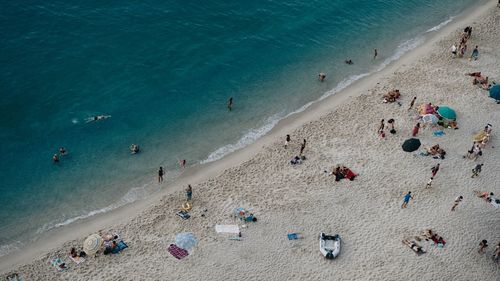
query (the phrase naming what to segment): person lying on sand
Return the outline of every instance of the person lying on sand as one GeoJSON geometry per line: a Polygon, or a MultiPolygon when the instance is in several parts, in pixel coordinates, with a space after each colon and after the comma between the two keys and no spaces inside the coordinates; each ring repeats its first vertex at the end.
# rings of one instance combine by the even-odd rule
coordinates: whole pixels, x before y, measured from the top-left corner
{"type": "Polygon", "coordinates": [[[353,181],[357,175],[353,171],[348,168],[344,166],[337,166],[333,168],[333,170],[330,175],[335,175],[335,181],[340,181],[340,180],[345,178],[350,180],[353,181]]]}
{"type": "Polygon", "coordinates": [[[387,102],[393,103],[391,102],[396,102],[396,100],[400,98],[400,91],[398,89],[394,89],[396,90],[391,91],[386,94],[383,95],[385,104],[387,102]]]}
{"type": "Polygon", "coordinates": [[[474,191],[474,192],[478,198],[481,198],[485,200],[485,201],[489,201],[488,199],[492,198],[494,195],[494,193],[493,192],[489,192],[485,191],[485,192],[478,191],[474,191]]]}
{"type": "Polygon", "coordinates": [[[402,242],[406,245],[410,247],[415,253],[420,254],[425,253],[425,252],[420,245],[418,245],[415,241],[411,241],[408,239],[404,239],[402,242]]]}

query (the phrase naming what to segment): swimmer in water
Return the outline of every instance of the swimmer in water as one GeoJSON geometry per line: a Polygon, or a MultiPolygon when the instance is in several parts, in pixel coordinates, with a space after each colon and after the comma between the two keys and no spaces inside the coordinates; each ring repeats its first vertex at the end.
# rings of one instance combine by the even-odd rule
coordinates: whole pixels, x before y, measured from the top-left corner
{"type": "Polygon", "coordinates": [[[345,62],[346,64],[351,65],[353,64],[352,60],[350,59],[346,59],[345,62]]]}
{"type": "Polygon", "coordinates": [[[60,155],[63,156],[67,154],[67,152],[65,148],[63,147],[62,146],[59,150],[60,155]]]}
{"type": "Polygon", "coordinates": [[[135,154],[139,152],[139,146],[135,144],[133,144],[130,146],[131,154],[135,154]]]}
{"type": "Polygon", "coordinates": [[[324,73],[319,73],[318,77],[319,77],[320,82],[323,82],[325,80],[326,76],[326,74],[324,73]]]}
{"type": "Polygon", "coordinates": [[[95,115],[97,116],[90,117],[86,119],[86,121],[87,123],[97,121],[106,119],[111,117],[111,115],[95,115]]]}
{"type": "Polygon", "coordinates": [[[58,163],[59,161],[59,156],[56,154],[54,154],[52,159],[54,163],[58,163]]]}

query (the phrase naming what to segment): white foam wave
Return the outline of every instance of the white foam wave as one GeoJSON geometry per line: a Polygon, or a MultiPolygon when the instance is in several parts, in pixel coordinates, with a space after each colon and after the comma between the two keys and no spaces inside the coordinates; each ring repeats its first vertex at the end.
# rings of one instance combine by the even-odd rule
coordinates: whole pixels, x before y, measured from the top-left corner
{"type": "Polygon", "coordinates": [[[426,33],[436,31],[447,25],[449,23],[454,19],[454,17],[450,17],[450,18],[443,22],[427,30],[426,33]]]}
{"type": "Polygon", "coordinates": [[[283,119],[293,115],[304,111],[313,104],[326,98],[346,88],[358,80],[380,71],[386,67],[392,62],[397,60],[406,53],[422,44],[425,39],[422,35],[405,41],[398,46],[394,54],[382,62],[380,66],[374,71],[351,76],[346,78],[337,84],[335,88],[326,92],[319,99],[307,103],[296,110],[289,113],[284,116],[275,115],[274,117],[270,118],[267,124],[259,128],[251,130],[242,137],[237,143],[228,145],[221,147],[213,152],[204,160],[199,162],[202,164],[212,162],[220,159],[227,155],[252,143],[273,129],[276,124],[283,119]]]}
{"type": "Polygon", "coordinates": [[[14,252],[20,249],[23,244],[21,241],[15,241],[11,243],[3,245],[0,246],[0,257],[3,256],[4,256],[12,252],[14,252]]]}
{"type": "Polygon", "coordinates": [[[140,187],[135,187],[130,190],[122,197],[120,201],[101,209],[93,210],[85,214],[74,217],[61,221],[62,220],[55,221],[45,224],[41,227],[37,229],[36,233],[38,234],[43,233],[52,229],[68,225],[76,221],[89,218],[96,215],[108,212],[143,198],[144,198],[151,193],[146,189],[151,184],[146,184],[140,187]]]}
{"type": "Polygon", "coordinates": [[[240,149],[252,143],[256,140],[263,136],[271,130],[282,118],[279,117],[279,114],[276,114],[268,119],[265,125],[259,128],[252,129],[245,134],[235,143],[231,144],[221,147],[213,152],[204,160],[199,163],[203,164],[211,162],[218,160],[222,158],[228,154],[240,149]]]}

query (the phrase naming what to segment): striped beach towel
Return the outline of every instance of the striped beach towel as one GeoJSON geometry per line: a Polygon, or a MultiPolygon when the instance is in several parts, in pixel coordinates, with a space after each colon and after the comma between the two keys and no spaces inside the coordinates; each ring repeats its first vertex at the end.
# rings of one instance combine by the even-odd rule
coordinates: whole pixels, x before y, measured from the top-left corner
{"type": "Polygon", "coordinates": [[[176,258],[180,260],[181,259],[187,256],[188,256],[188,251],[179,247],[178,246],[174,244],[170,244],[170,245],[168,248],[169,253],[171,254],[176,258]]]}

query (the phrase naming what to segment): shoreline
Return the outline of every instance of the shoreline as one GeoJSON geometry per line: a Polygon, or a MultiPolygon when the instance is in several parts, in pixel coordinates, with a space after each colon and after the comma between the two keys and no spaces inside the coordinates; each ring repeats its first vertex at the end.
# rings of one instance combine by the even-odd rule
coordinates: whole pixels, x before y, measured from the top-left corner
{"type": "Polygon", "coordinates": [[[229,168],[235,167],[247,161],[273,143],[281,140],[286,133],[295,130],[308,123],[318,119],[356,97],[365,94],[377,85],[377,81],[384,80],[398,69],[419,60],[437,42],[450,33],[476,19],[481,15],[490,11],[493,6],[493,1],[474,9],[471,13],[458,16],[449,24],[430,36],[423,44],[408,52],[382,70],[362,78],[343,90],[313,104],[302,112],[290,116],[282,120],[268,133],[253,143],[224,157],[223,159],[193,168],[187,171],[174,182],[164,186],[160,192],[156,193],[150,197],[116,209],[104,214],[91,217],[43,234],[36,242],[36,246],[30,245],[29,249],[24,249],[15,253],[0,257],[0,272],[4,272],[15,266],[27,263],[35,257],[60,246],[68,241],[83,237],[100,229],[109,227],[130,221],[142,211],[152,208],[160,202],[164,197],[181,191],[188,182],[195,185],[205,181],[222,173],[229,168]]]}

